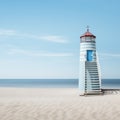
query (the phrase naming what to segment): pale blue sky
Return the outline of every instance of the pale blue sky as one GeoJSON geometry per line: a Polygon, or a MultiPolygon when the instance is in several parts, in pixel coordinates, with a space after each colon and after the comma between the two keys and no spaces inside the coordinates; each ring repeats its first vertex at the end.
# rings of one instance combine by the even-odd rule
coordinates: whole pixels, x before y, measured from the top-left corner
{"type": "Polygon", "coordinates": [[[96,35],[97,49],[99,55],[102,75],[102,78],[120,78],[120,37],[119,39],[120,31],[120,0],[0,0],[0,78],[78,78],[79,70],[79,59],[80,35],[86,32],[86,26],[89,25],[90,27],[90,32],[96,35]]]}

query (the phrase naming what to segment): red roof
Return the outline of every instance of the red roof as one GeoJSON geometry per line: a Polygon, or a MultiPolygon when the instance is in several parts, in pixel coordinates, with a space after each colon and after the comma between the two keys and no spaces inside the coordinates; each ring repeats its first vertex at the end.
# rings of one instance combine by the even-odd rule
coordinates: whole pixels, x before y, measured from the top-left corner
{"type": "Polygon", "coordinates": [[[96,36],[89,32],[89,30],[86,31],[88,32],[86,32],[81,36],[80,37],[80,38],[85,37],[91,37],[96,38],[96,36]]]}

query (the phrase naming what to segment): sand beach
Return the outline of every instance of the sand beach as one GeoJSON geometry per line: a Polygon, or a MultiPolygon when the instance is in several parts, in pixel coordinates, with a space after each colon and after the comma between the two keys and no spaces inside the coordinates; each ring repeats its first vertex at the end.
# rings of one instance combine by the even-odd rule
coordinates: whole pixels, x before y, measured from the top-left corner
{"type": "Polygon", "coordinates": [[[0,120],[119,120],[120,118],[120,92],[118,91],[107,91],[104,95],[84,96],[79,96],[79,92],[78,89],[74,88],[0,88],[0,120]]]}

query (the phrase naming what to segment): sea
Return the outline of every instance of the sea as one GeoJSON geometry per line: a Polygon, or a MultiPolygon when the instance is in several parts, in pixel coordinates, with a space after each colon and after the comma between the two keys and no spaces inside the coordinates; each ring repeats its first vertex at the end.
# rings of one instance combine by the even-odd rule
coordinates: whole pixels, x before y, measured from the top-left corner
{"type": "MultiPolygon", "coordinates": [[[[0,87],[15,87],[20,88],[18,87],[23,88],[78,88],[78,86],[79,80],[77,79],[0,79],[0,87]]],[[[102,79],[102,84],[101,82],[102,88],[103,89],[120,89],[120,79],[102,79]]]]}

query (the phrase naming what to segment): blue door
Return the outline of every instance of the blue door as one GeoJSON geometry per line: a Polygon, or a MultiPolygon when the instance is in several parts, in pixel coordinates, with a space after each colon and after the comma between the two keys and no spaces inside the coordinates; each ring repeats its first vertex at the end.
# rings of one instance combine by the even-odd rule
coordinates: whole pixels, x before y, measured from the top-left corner
{"type": "Polygon", "coordinates": [[[87,50],[87,61],[92,61],[93,57],[93,50],[87,50]]]}

